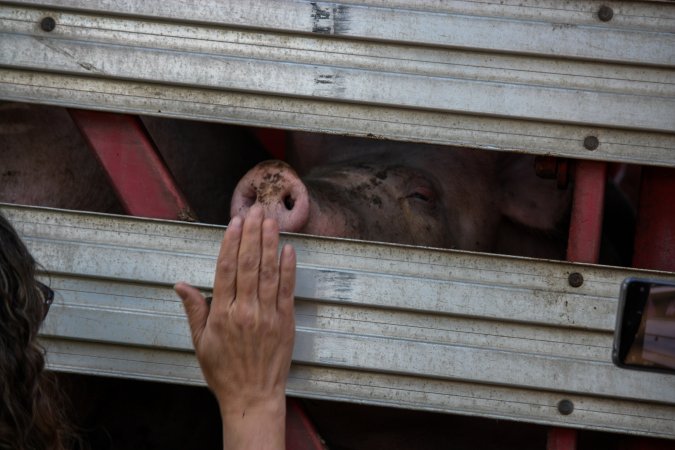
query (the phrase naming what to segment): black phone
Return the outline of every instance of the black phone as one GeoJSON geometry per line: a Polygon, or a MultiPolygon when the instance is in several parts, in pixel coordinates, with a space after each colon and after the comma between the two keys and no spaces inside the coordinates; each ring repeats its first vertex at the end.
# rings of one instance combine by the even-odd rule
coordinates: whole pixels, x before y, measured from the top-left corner
{"type": "Polygon", "coordinates": [[[669,281],[650,279],[628,278],[622,283],[613,348],[613,360],[616,365],[623,368],[675,373],[675,281],[669,281]]]}

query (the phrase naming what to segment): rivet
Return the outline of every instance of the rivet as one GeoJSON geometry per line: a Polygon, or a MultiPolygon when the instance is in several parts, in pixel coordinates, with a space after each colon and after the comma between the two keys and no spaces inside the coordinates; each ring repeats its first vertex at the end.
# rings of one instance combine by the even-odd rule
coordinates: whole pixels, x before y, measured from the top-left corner
{"type": "Polygon", "coordinates": [[[606,22],[610,21],[613,17],[613,11],[611,7],[604,5],[603,5],[599,8],[598,13],[598,17],[601,21],[606,22]]]}
{"type": "Polygon", "coordinates": [[[56,21],[51,17],[46,17],[41,20],[41,21],[40,25],[42,30],[46,32],[50,32],[54,30],[56,25],[56,21]]]}
{"type": "Polygon", "coordinates": [[[597,149],[599,146],[599,141],[597,137],[595,136],[587,136],[584,140],[583,144],[585,148],[592,151],[593,150],[597,149]]]}
{"type": "Polygon", "coordinates": [[[569,274],[568,279],[569,285],[573,287],[580,287],[583,283],[584,281],[582,273],[575,272],[569,274]]]}
{"type": "Polygon", "coordinates": [[[572,401],[566,399],[562,399],[564,400],[559,401],[557,405],[558,411],[563,415],[568,415],[572,413],[574,409],[574,405],[572,401]]]}

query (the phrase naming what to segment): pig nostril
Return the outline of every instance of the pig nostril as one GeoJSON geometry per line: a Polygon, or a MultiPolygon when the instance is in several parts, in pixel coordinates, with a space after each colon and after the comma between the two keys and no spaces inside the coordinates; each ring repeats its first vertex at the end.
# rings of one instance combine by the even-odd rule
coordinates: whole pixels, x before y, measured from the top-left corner
{"type": "Polygon", "coordinates": [[[295,202],[293,198],[289,195],[288,195],[284,197],[283,202],[287,210],[292,210],[295,204],[295,202]]]}

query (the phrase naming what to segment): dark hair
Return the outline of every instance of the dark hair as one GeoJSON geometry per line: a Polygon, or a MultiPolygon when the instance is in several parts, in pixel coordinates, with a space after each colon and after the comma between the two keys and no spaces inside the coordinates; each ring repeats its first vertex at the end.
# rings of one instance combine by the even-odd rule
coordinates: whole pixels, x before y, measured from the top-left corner
{"type": "Polygon", "coordinates": [[[0,449],[25,450],[41,449],[60,450],[75,444],[75,435],[66,417],[60,393],[56,388],[54,374],[45,371],[44,350],[37,341],[37,334],[44,316],[43,298],[35,280],[36,262],[8,220],[0,212],[0,449]]]}

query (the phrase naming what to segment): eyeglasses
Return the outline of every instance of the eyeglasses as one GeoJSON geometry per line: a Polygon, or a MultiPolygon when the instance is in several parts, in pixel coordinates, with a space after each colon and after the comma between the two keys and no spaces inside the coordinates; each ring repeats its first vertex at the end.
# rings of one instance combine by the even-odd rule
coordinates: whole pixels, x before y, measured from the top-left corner
{"type": "Polygon", "coordinates": [[[36,281],[36,284],[43,297],[44,308],[44,312],[43,321],[46,317],[52,303],[54,298],[54,292],[51,288],[44,284],[39,281],[36,281]]]}

